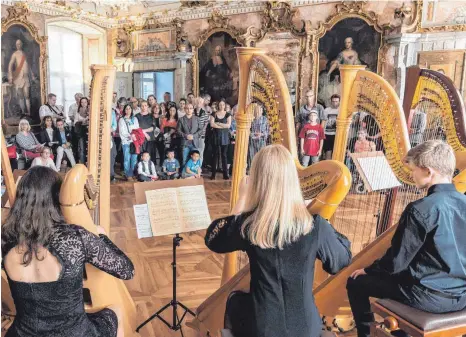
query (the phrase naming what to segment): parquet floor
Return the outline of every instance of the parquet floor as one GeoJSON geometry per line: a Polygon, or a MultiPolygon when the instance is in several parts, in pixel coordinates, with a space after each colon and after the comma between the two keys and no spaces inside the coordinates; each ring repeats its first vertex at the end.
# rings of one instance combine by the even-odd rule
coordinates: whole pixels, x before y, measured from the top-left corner
{"type": "MultiPolygon", "coordinates": [[[[133,183],[125,182],[112,185],[111,190],[111,224],[110,237],[131,259],[135,266],[136,274],[134,279],[126,282],[129,291],[135,301],[141,322],[171,300],[172,294],[172,236],[138,239],[136,231],[132,206],[135,202],[133,183]]],[[[205,247],[204,240],[205,231],[198,231],[182,235],[183,240],[177,250],[177,292],[178,300],[193,310],[220,286],[220,282],[223,263],[223,256],[211,252],[205,247]]],[[[228,214],[231,182],[220,180],[213,181],[205,180],[205,186],[211,218],[214,219],[228,214]]],[[[156,319],[140,330],[140,335],[144,337],[181,336],[180,332],[171,331],[164,323],[156,319]]],[[[185,337],[194,337],[199,335],[193,330],[185,326],[183,330],[185,337]]],[[[168,308],[164,317],[170,321],[172,311],[168,308]]]]}

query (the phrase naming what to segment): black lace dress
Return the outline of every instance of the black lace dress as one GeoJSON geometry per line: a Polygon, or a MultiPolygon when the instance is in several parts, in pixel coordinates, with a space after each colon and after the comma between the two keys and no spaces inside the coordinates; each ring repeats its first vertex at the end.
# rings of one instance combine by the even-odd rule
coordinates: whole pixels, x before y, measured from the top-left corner
{"type": "MultiPolygon", "coordinates": [[[[8,279],[17,312],[14,322],[8,331],[6,337],[18,336],[23,337],[39,336],[44,337],[116,337],[118,323],[116,314],[111,309],[105,309],[92,314],[86,314],[84,310],[83,293],[83,270],[85,263],[89,263],[102,270],[118,278],[126,280],[131,279],[134,275],[134,267],[129,258],[104,235],[97,236],[81,227],[73,225],[57,225],[46,248],[57,258],[62,267],[58,280],[52,282],[30,283],[21,282],[8,279]]],[[[2,242],[2,254],[3,258],[16,246],[17,242],[2,242]]]]}

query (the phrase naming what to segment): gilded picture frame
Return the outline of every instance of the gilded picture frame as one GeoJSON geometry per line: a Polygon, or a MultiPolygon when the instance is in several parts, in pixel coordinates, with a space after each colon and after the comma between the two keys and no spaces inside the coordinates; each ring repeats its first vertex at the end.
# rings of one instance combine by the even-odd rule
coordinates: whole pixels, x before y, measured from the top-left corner
{"type": "Polygon", "coordinates": [[[2,118],[8,125],[17,125],[20,119],[27,116],[33,123],[39,121],[38,111],[40,106],[46,102],[47,88],[47,37],[39,35],[38,28],[28,20],[29,10],[19,5],[18,6],[7,7],[8,13],[7,19],[2,20],[2,57],[9,58],[2,61],[2,91],[3,103],[1,108],[2,118]],[[11,46],[6,44],[11,44],[13,38],[15,42],[16,53],[11,46]],[[34,52],[32,56],[27,54],[34,47],[34,52]],[[17,101],[22,100],[17,104],[12,103],[15,99],[17,101]],[[18,40],[22,41],[18,47],[18,40]]]}

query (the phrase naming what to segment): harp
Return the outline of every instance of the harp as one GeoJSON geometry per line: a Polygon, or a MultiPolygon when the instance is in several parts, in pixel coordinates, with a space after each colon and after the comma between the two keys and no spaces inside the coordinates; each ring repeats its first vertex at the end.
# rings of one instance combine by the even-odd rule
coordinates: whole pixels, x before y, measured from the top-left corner
{"type": "MultiPolygon", "coordinates": [[[[87,167],[81,164],[77,165],[68,172],[63,182],[60,193],[60,202],[63,214],[67,223],[79,225],[94,233],[96,225],[101,225],[109,234],[110,211],[110,132],[112,94],[115,75],[115,67],[105,65],[94,65],[91,67],[92,77],[90,94],[91,98],[89,125],[88,152],[88,163],[87,167]]],[[[136,310],[135,305],[123,281],[116,278],[90,265],[86,265],[85,270],[83,287],[89,290],[91,302],[85,305],[87,312],[94,312],[102,309],[110,305],[118,305],[122,310],[125,336],[135,336],[135,328],[136,310]]]]}
{"type": "Polygon", "coordinates": [[[404,112],[408,122],[408,126],[413,131],[420,127],[418,124],[422,124],[421,136],[423,141],[435,139],[440,139],[446,141],[454,149],[457,161],[457,170],[464,170],[466,166],[466,114],[463,100],[452,80],[445,75],[439,72],[427,69],[422,69],[417,66],[408,67],[403,106],[404,112]],[[423,119],[426,122],[420,123],[423,119]]]}
{"type": "MultiPolygon", "coordinates": [[[[397,95],[391,86],[377,74],[364,70],[364,66],[341,65],[340,69],[342,84],[342,97],[339,115],[337,119],[337,130],[333,155],[333,159],[348,162],[348,153],[352,141],[351,130],[355,125],[355,115],[365,114],[371,116],[366,121],[366,128],[375,127],[367,124],[372,121],[377,124],[383,156],[401,185],[393,188],[386,188],[370,192],[357,191],[353,185],[341,208],[336,211],[333,223],[336,229],[346,235],[352,241],[353,261],[349,266],[337,274],[328,278],[314,290],[315,301],[321,315],[334,317],[341,312],[347,300],[346,281],[353,271],[367,266],[383,255],[390,245],[400,215],[408,203],[422,197],[425,193],[416,189],[408,168],[403,165],[402,159],[410,148],[408,130],[404,113],[397,95]]],[[[457,189],[464,193],[464,174],[460,173],[454,180],[457,189]]],[[[353,179],[357,184],[357,170],[352,169],[353,179]]],[[[361,153],[370,159],[372,153],[361,153]]],[[[385,179],[381,175],[378,179],[385,179]]]]}
{"type": "MultiPolygon", "coordinates": [[[[257,113],[257,107],[262,107],[266,112],[268,130],[266,144],[282,144],[289,150],[295,159],[303,193],[306,200],[311,200],[308,207],[311,213],[319,214],[325,218],[329,219],[348,192],[351,180],[348,169],[341,163],[334,161],[323,161],[306,168],[299,164],[297,151],[295,129],[291,101],[285,79],[278,65],[270,58],[265,55],[265,50],[254,48],[238,48],[237,52],[239,64],[240,80],[238,111],[236,116],[237,130],[231,200],[231,207],[237,201],[239,182],[245,174],[247,163],[255,146],[250,136],[251,124],[263,114],[257,113]]],[[[195,319],[187,325],[199,331],[201,336],[217,336],[223,325],[226,302],[229,294],[235,290],[249,291],[250,274],[248,264],[237,273],[237,255],[233,253],[225,257],[222,279],[222,286],[203,303],[198,307],[195,319]]],[[[255,131],[253,127],[253,136],[255,131]]]]}

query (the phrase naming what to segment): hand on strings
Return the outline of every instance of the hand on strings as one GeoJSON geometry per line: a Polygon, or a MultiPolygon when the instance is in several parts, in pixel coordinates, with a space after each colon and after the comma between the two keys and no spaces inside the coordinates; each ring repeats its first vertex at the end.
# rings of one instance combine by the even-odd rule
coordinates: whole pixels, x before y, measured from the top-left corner
{"type": "Polygon", "coordinates": [[[103,234],[101,235],[106,235],[107,237],[107,234],[105,230],[102,226],[97,225],[96,227],[96,231],[98,235],[103,234]]]}
{"type": "Polygon", "coordinates": [[[364,269],[359,269],[357,270],[356,270],[352,273],[350,277],[354,279],[355,279],[359,276],[361,275],[365,275],[367,274],[364,269]]]}

